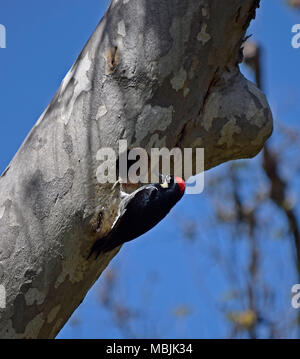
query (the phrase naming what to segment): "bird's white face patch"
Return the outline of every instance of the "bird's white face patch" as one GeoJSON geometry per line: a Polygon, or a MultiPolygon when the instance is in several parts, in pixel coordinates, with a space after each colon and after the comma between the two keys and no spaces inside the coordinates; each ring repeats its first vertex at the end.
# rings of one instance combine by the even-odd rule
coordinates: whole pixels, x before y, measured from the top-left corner
{"type": "Polygon", "coordinates": [[[168,185],[169,186],[167,181],[162,184],[160,184],[161,187],[166,189],[167,187],[168,189],[168,185]]]}

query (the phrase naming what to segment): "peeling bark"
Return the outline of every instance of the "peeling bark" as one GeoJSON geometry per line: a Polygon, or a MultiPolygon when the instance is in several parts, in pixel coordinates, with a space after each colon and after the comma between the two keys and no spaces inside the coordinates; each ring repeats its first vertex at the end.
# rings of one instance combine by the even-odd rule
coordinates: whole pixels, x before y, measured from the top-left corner
{"type": "Polygon", "coordinates": [[[119,192],[111,189],[111,185],[100,185],[96,179],[96,152],[103,147],[117,148],[118,139],[127,139],[129,147],[142,147],[148,150],[152,147],[205,147],[205,169],[229,160],[252,157],[257,154],[272,131],[272,115],[264,95],[239,73],[240,49],[245,32],[259,2],[255,0],[150,0],[114,0],[75,63],[66,76],[53,99],[32,130],[0,179],[0,282],[7,289],[7,308],[0,311],[0,338],[54,338],[118,250],[103,255],[96,261],[86,259],[92,244],[99,234],[94,230],[101,211],[103,215],[102,233],[107,233],[114,219],[119,201],[119,192]]]}

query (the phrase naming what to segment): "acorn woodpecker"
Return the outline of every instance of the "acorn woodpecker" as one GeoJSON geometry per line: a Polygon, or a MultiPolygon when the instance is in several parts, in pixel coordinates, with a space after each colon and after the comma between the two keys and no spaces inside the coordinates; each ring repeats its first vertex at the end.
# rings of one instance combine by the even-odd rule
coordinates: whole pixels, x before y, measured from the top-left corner
{"type": "Polygon", "coordinates": [[[96,252],[96,258],[102,253],[110,251],[124,243],[132,240],[140,236],[148,231],[161,221],[170,211],[175,204],[181,199],[185,191],[185,181],[179,177],[167,176],[162,183],[146,185],[141,187],[131,194],[126,194],[120,203],[117,217],[109,233],[105,236],[96,240],[91,249],[89,257],[96,252]]]}

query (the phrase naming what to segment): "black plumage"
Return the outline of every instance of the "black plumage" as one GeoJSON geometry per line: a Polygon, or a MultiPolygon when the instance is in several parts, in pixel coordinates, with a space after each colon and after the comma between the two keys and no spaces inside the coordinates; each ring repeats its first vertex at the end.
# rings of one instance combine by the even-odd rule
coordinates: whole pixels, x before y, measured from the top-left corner
{"type": "Polygon", "coordinates": [[[120,203],[118,214],[110,232],[105,236],[96,240],[91,249],[89,257],[96,252],[96,258],[102,253],[110,251],[124,243],[132,240],[147,232],[163,219],[168,214],[172,208],[183,196],[185,189],[185,183],[181,178],[177,177],[169,176],[169,182],[166,181],[161,184],[154,184],[146,185],[138,189],[130,195],[126,194],[120,203]]]}

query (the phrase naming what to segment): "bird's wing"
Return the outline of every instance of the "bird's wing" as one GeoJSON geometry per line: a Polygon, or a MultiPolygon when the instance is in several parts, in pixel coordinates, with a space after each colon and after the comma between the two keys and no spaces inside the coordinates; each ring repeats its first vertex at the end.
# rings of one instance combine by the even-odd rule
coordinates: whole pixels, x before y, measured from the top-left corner
{"type": "Polygon", "coordinates": [[[134,204],[135,203],[140,202],[144,202],[146,208],[147,204],[154,198],[158,191],[158,190],[155,186],[151,185],[147,185],[140,188],[131,194],[125,197],[121,202],[119,207],[118,214],[112,226],[112,229],[119,224],[119,221],[123,218],[125,213],[128,210],[133,211],[136,209],[132,208],[134,204]],[[134,201],[132,201],[133,199],[134,197],[134,201]]]}
{"type": "Polygon", "coordinates": [[[122,237],[115,237],[114,232],[118,230],[118,227],[121,221],[124,220],[124,215],[128,209],[132,216],[135,213],[139,214],[140,210],[134,207],[137,202],[144,202],[144,206],[147,206],[148,202],[153,200],[159,190],[155,186],[151,185],[147,185],[140,188],[131,194],[125,197],[121,202],[119,208],[118,215],[113,224],[111,230],[108,235],[97,240],[92,247],[88,259],[96,251],[96,259],[101,252],[106,252],[115,248],[123,243],[122,237]],[[131,200],[134,198],[134,201],[131,200]]]}

